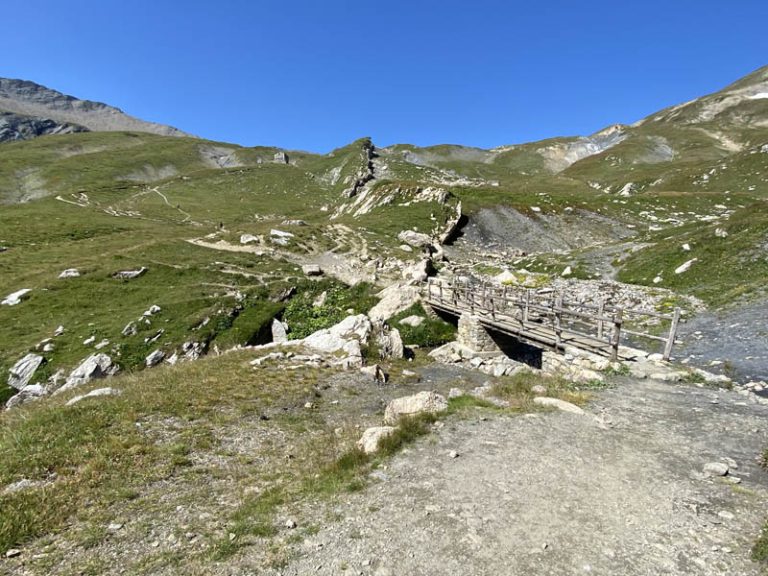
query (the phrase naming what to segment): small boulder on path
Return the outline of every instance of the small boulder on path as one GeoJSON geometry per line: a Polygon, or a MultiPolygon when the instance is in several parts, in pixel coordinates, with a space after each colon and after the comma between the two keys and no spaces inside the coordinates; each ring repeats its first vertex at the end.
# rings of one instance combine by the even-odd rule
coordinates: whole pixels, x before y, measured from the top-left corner
{"type": "Polygon", "coordinates": [[[424,413],[430,413],[435,414],[447,410],[448,403],[445,397],[433,391],[423,391],[414,395],[399,398],[391,401],[387,406],[385,411],[384,420],[385,424],[395,424],[402,416],[413,416],[424,413]]]}
{"type": "Polygon", "coordinates": [[[373,427],[365,430],[361,438],[357,443],[357,447],[365,453],[370,454],[374,453],[378,450],[378,446],[381,440],[389,436],[395,432],[396,428],[391,426],[383,426],[379,427],[373,427]]]}
{"type": "Polygon", "coordinates": [[[547,407],[555,408],[561,411],[577,414],[584,414],[583,409],[569,402],[557,398],[545,397],[541,396],[533,399],[534,404],[547,407]]]}

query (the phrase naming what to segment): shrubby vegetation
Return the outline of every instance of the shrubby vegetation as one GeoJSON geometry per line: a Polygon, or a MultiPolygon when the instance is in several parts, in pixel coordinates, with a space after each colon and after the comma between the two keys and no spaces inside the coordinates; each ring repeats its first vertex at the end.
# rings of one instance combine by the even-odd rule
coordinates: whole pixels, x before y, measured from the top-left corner
{"type": "Polygon", "coordinates": [[[398,329],[405,345],[425,347],[436,347],[451,341],[455,339],[456,333],[456,327],[449,323],[439,318],[433,318],[428,316],[421,305],[417,303],[395,316],[389,321],[390,325],[398,329]],[[416,327],[400,324],[399,321],[410,316],[417,316],[424,318],[424,322],[416,327]]]}

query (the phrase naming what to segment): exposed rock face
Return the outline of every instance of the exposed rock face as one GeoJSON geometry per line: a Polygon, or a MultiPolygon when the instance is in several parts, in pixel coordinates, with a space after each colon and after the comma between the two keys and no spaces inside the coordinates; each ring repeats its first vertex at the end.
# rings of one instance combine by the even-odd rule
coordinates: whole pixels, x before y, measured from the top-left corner
{"type": "Polygon", "coordinates": [[[41,136],[60,134],[64,134],[89,131],[85,127],[69,123],[60,123],[48,118],[44,118],[11,113],[12,112],[0,112],[0,142],[27,140],[41,136]]]}
{"type": "Polygon", "coordinates": [[[30,401],[38,399],[46,395],[46,390],[41,384],[32,384],[26,386],[19,391],[20,392],[9,399],[6,404],[6,409],[10,409],[26,403],[30,401]]]}
{"type": "Polygon", "coordinates": [[[396,428],[389,426],[384,426],[380,427],[374,427],[366,429],[361,438],[357,443],[357,447],[365,453],[370,454],[374,453],[378,450],[378,446],[381,440],[389,436],[395,432],[396,428]]]}
{"type": "Polygon", "coordinates": [[[9,370],[8,385],[18,390],[22,390],[31,380],[36,370],[45,361],[42,356],[35,354],[28,354],[22,358],[9,370]]]}
{"type": "Polygon", "coordinates": [[[378,295],[381,299],[368,313],[369,317],[374,320],[386,320],[398,313],[408,308],[415,303],[420,300],[420,291],[417,287],[407,285],[403,283],[396,283],[381,291],[378,295]]]}
{"type": "Polygon", "coordinates": [[[447,400],[441,395],[434,392],[423,391],[411,396],[403,397],[391,401],[386,408],[384,418],[385,424],[396,424],[399,419],[404,416],[412,416],[423,413],[438,413],[447,410],[448,406],[447,400]]]}
{"type": "Polygon", "coordinates": [[[117,279],[124,280],[131,280],[139,277],[145,274],[149,270],[145,267],[141,267],[136,270],[128,270],[116,272],[112,276],[117,279]]]}
{"type": "Polygon", "coordinates": [[[93,379],[102,378],[113,375],[118,371],[118,367],[114,365],[110,357],[102,353],[89,356],[76,369],[71,372],[64,385],[54,393],[59,393],[74,388],[87,382],[93,379]]]}
{"type": "Polygon", "coordinates": [[[346,198],[354,198],[367,183],[374,179],[374,165],[373,161],[375,148],[373,144],[370,140],[365,140],[362,147],[363,165],[357,173],[351,178],[352,184],[349,188],[344,190],[343,195],[346,198]]]}
{"type": "Polygon", "coordinates": [[[150,354],[146,357],[145,362],[146,367],[150,368],[156,366],[161,362],[162,362],[165,357],[165,353],[161,350],[155,350],[150,354]]]}
{"type": "MultiPolygon", "coordinates": [[[[32,118],[43,132],[56,133],[92,130],[97,131],[131,131],[146,132],[169,136],[187,136],[184,133],[173,127],[147,122],[128,115],[116,108],[102,103],[78,99],[29,81],[0,78],[0,110],[22,117],[32,118]]],[[[23,127],[15,131],[25,132],[23,127]]],[[[26,130],[34,129],[34,125],[26,130]]]]}

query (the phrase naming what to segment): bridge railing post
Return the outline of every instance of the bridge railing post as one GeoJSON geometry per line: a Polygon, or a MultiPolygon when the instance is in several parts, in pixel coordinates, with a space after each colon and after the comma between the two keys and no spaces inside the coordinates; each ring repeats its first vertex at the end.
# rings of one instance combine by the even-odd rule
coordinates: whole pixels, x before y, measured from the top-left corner
{"type": "Polygon", "coordinates": [[[663,358],[666,362],[670,359],[672,351],[675,341],[679,322],[681,314],[681,311],[679,307],[675,307],[669,334],[664,350],[663,354],[663,358]]]}
{"type": "Polygon", "coordinates": [[[561,323],[562,319],[561,317],[562,309],[562,293],[558,293],[555,299],[554,306],[554,325],[556,341],[555,340],[556,349],[559,349],[561,347],[562,337],[562,327],[561,323]]]}
{"type": "Polygon", "coordinates": [[[618,359],[618,353],[620,342],[620,333],[623,320],[623,311],[620,307],[615,313],[613,323],[614,323],[612,341],[611,360],[615,363],[618,359]]]}
{"type": "Polygon", "coordinates": [[[523,322],[526,323],[529,321],[529,316],[530,294],[530,289],[526,289],[524,306],[523,315],[523,322]]]}
{"type": "Polygon", "coordinates": [[[603,320],[605,301],[602,297],[599,301],[598,310],[598,319],[597,336],[599,340],[603,338],[604,325],[603,320]]]}

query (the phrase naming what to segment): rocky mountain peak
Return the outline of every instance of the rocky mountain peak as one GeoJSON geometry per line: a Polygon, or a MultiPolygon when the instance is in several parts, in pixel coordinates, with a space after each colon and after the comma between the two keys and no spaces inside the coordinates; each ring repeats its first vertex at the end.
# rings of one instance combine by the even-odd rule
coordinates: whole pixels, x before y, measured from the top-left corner
{"type": "MultiPolygon", "coordinates": [[[[12,119],[17,123],[22,121],[19,116],[23,117],[24,123],[48,121],[60,126],[77,126],[83,130],[98,131],[131,131],[146,132],[169,136],[188,136],[179,130],[170,126],[145,121],[126,114],[118,108],[99,102],[84,100],[65,94],[28,80],[0,78],[0,111],[17,116],[12,119]]],[[[24,139],[22,132],[16,131],[10,139],[24,139]]],[[[55,133],[55,130],[38,134],[30,133],[34,136],[46,133],[55,133]]]]}

